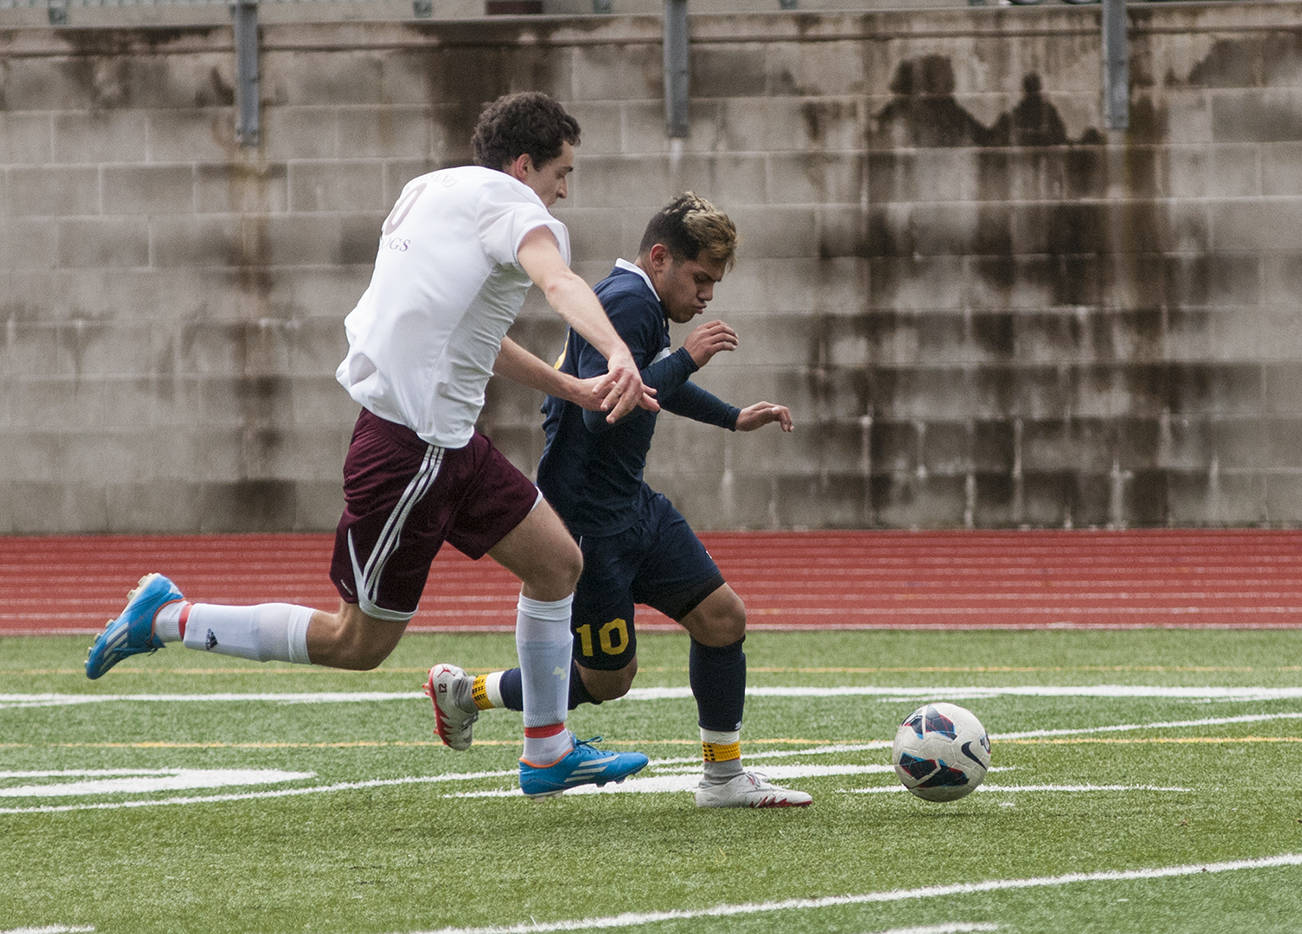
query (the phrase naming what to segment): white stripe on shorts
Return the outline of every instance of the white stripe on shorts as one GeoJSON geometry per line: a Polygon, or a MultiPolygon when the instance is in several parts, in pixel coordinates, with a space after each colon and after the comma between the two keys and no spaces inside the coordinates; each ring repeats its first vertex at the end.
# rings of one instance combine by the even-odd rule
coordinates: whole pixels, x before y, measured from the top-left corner
{"type": "Polygon", "coordinates": [[[397,549],[401,533],[414,507],[427,492],[437,478],[445,449],[428,445],[423,461],[390,514],[364,569],[359,566],[350,531],[349,536],[349,549],[358,596],[359,608],[369,616],[390,621],[407,621],[414,615],[414,611],[406,612],[383,609],[375,602],[379,595],[379,588],[387,562],[397,549]]]}

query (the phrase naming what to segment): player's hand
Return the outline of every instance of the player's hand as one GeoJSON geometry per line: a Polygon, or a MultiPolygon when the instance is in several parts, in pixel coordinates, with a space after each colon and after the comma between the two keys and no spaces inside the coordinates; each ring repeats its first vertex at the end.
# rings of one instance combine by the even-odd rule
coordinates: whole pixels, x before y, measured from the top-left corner
{"type": "Polygon", "coordinates": [[[761,401],[748,406],[740,411],[736,425],[736,431],[751,431],[770,423],[777,422],[784,432],[791,432],[794,427],[790,412],[788,407],[761,401]]]}
{"type": "Polygon", "coordinates": [[[582,379],[575,378],[566,396],[567,401],[571,402],[588,411],[605,411],[606,399],[614,385],[613,379],[607,374],[582,379]]]}
{"type": "Polygon", "coordinates": [[[724,322],[716,320],[697,326],[689,335],[683,345],[698,367],[703,367],[718,352],[735,350],[740,342],[736,332],[724,322]]]}
{"type": "MultiPolygon", "coordinates": [[[[615,386],[615,379],[608,373],[584,379],[573,378],[572,387],[565,396],[567,400],[586,410],[605,412],[608,408],[607,400],[615,386]]],[[[641,404],[645,408],[655,403],[655,390],[644,386],[646,396],[641,404]]]]}
{"type": "Polygon", "coordinates": [[[637,406],[657,413],[660,407],[655,398],[656,389],[645,385],[630,353],[625,349],[615,351],[608,360],[608,370],[605,377],[609,382],[600,410],[608,412],[606,422],[613,424],[637,406]]]}

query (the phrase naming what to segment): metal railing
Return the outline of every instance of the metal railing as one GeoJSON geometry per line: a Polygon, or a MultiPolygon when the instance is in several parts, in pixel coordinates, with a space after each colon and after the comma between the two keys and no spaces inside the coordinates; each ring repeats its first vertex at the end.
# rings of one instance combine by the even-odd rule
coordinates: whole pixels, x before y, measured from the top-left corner
{"type": "MultiPolygon", "coordinates": [[[[0,0],[0,10],[47,8],[50,24],[66,25],[69,7],[92,9],[112,8],[159,9],[198,8],[228,10],[234,27],[236,66],[236,137],[242,146],[257,146],[260,140],[259,49],[258,20],[260,6],[270,9],[297,4],[320,4],[324,0],[0,0]]],[[[664,88],[666,135],[675,139],[689,136],[690,68],[690,40],[688,26],[688,0],[663,0],[664,88]]],[[[1062,0],[1068,3],[1102,3],[1102,114],[1109,130],[1125,130],[1129,124],[1129,54],[1127,30],[1126,0],[1062,0]]],[[[414,0],[414,16],[430,16],[433,0],[414,0]]],[[[1043,0],[1006,0],[1017,5],[1037,4],[1043,0]]],[[[779,0],[784,9],[794,8],[799,0],[779,0]]],[[[990,0],[966,0],[969,5],[984,5],[990,0]]]]}

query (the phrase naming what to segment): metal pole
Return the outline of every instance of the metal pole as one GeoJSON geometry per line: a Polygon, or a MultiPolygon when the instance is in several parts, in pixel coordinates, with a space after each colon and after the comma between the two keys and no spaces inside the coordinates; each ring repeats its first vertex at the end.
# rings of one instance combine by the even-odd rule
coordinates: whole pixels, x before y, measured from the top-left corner
{"type": "Polygon", "coordinates": [[[1112,130],[1126,130],[1129,125],[1129,59],[1125,0],[1102,0],[1103,24],[1103,74],[1104,96],[1103,103],[1106,127],[1112,130]]]}
{"type": "Polygon", "coordinates": [[[689,47],[687,13],[687,0],[665,0],[663,30],[665,99],[667,135],[672,138],[686,138],[690,130],[688,113],[689,93],[689,47]]]}
{"type": "Polygon", "coordinates": [[[236,0],[233,7],[236,60],[236,93],[238,112],[236,128],[236,140],[243,146],[249,147],[258,146],[260,139],[260,79],[258,57],[258,0],[236,0]]]}

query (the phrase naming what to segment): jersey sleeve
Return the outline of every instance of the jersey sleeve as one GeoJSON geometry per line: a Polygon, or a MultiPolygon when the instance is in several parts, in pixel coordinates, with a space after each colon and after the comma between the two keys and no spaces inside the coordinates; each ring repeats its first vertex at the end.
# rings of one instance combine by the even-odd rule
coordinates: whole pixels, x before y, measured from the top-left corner
{"type": "MultiPolygon", "coordinates": [[[[598,294],[614,329],[627,346],[646,383],[646,373],[664,348],[663,314],[658,303],[649,295],[630,291],[611,294],[598,294]]],[[[582,341],[576,366],[577,376],[581,379],[604,374],[608,368],[606,359],[586,341],[582,341]]],[[[612,426],[605,421],[606,413],[584,411],[584,424],[590,431],[599,432],[609,430],[612,426]]]]}
{"type": "Polygon", "coordinates": [[[720,399],[708,391],[689,381],[684,383],[671,393],[661,396],[659,400],[663,408],[677,415],[731,430],[735,430],[740,409],[720,399]]]}
{"type": "Polygon", "coordinates": [[[528,233],[543,226],[551,231],[557,242],[562,256],[568,266],[571,260],[568,232],[564,224],[550,214],[538,199],[522,185],[504,174],[500,184],[485,185],[478,206],[476,230],[481,244],[488,256],[500,265],[518,265],[517,253],[520,243],[528,233]]]}

